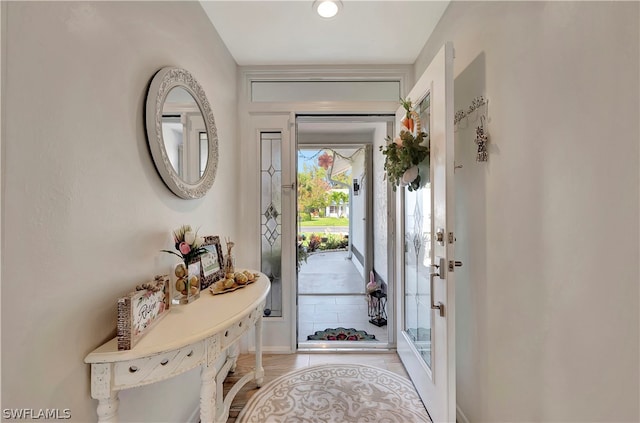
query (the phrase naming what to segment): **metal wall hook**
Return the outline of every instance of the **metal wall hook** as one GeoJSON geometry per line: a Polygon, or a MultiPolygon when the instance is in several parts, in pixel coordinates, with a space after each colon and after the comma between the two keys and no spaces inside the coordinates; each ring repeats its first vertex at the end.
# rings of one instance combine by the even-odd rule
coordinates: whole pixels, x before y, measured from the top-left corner
{"type": "Polygon", "coordinates": [[[479,96],[472,100],[471,104],[466,110],[462,109],[457,111],[454,116],[454,125],[457,125],[461,120],[465,118],[470,114],[482,106],[487,105],[489,100],[483,96],[479,96]]]}

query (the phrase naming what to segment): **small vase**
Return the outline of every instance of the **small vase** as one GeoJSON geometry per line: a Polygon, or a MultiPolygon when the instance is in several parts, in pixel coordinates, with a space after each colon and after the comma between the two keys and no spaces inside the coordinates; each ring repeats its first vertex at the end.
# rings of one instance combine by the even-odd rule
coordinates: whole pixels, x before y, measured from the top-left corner
{"type": "Polygon", "coordinates": [[[224,259],[224,270],[225,274],[231,274],[235,273],[235,259],[233,255],[229,254],[227,254],[224,259]]]}
{"type": "Polygon", "coordinates": [[[172,304],[178,305],[183,304],[188,304],[200,297],[200,279],[199,262],[197,263],[193,263],[188,267],[183,263],[179,263],[174,266],[174,270],[172,274],[171,289],[171,298],[172,304]]]}

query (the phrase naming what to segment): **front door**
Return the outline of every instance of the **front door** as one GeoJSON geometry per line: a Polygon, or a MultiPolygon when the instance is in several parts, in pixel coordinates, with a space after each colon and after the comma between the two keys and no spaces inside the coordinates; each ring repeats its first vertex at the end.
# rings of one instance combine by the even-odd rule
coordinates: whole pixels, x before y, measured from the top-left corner
{"type": "MultiPolygon", "coordinates": [[[[399,195],[398,244],[405,247],[399,249],[396,259],[401,285],[398,297],[398,353],[434,422],[455,422],[456,416],[455,375],[455,286],[454,273],[448,265],[455,265],[454,248],[453,174],[454,170],[453,103],[453,46],[448,42],[438,53],[408,95],[419,114],[424,130],[430,135],[430,182],[417,191],[402,190],[399,195]]],[[[396,114],[397,128],[405,112],[401,107],[396,114]]]]}

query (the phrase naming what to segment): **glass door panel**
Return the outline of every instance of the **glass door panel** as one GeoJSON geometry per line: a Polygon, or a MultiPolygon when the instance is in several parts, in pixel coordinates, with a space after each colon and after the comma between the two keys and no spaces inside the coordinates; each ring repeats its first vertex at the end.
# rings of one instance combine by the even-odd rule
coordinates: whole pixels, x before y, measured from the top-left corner
{"type": "Polygon", "coordinates": [[[282,134],[278,132],[260,132],[261,163],[261,271],[271,279],[271,289],[268,295],[264,311],[264,316],[277,317],[282,317],[282,215],[283,211],[281,190],[282,182],[282,134]]]}
{"type": "MultiPolygon", "coordinates": [[[[431,333],[432,319],[429,277],[432,262],[431,253],[432,214],[431,207],[431,185],[428,181],[423,187],[416,191],[404,190],[404,240],[405,244],[404,265],[404,326],[407,336],[426,365],[431,368],[432,362],[431,333]]],[[[420,121],[425,132],[429,133],[429,95],[416,108],[420,116],[420,121]]],[[[423,179],[429,177],[427,167],[420,166],[420,174],[423,179]]]]}

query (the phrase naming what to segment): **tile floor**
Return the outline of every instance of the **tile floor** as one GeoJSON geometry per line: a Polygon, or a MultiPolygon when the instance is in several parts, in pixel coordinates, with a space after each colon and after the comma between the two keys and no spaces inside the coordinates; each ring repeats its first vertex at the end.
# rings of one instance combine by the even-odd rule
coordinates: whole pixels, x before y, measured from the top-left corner
{"type": "MultiPolygon", "coordinates": [[[[364,293],[365,289],[364,280],[350,259],[346,251],[318,252],[309,256],[306,263],[303,263],[298,274],[299,308],[298,325],[298,343],[307,343],[307,336],[326,329],[339,327],[354,328],[375,335],[377,340],[384,343],[388,342],[387,326],[380,327],[369,323],[368,308],[364,293]]],[[[304,349],[313,345],[299,345],[304,349]]]]}
{"type": "Polygon", "coordinates": [[[332,251],[330,252],[313,252],[307,259],[307,261],[302,263],[298,276],[298,294],[365,294],[365,284],[364,279],[348,256],[347,251],[332,251]]]}
{"type": "Polygon", "coordinates": [[[364,330],[368,333],[376,336],[377,341],[388,343],[388,326],[379,327],[369,322],[368,311],[368,306],[364,295],[339,295],[334,296],[316,295],[300,295],[298,299],[299,304],[298,335],[298,343],[307,342],[307,336],[328,328],[344,327],[364,330]]]}
{"type": "MultiPolygon", "coordinates": [[[[316,365],[336,363],[351,364],[362,364],[380,368],[391,371],[408,379],[408,376],[399,358],[396,353],[337,353],[333,354],[319,353],[306,354],[302,353],[295,354],[263,354],[263,366],[265,370],[265,384],[280,376],[300,368],[316,365]]],[[[252,395],[258,391],[254,382],[249,382],[239,391],[231,405],[229,418],[226,423],[234,423],[239,413],[252,395]]],[[[238,359],[236,372],[229,374],[224,383],[224,389],[225,395],[237,380],[252,369],[255,363],[255,356],[251,354],[241,354],[238,359]]]]}

